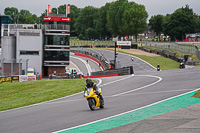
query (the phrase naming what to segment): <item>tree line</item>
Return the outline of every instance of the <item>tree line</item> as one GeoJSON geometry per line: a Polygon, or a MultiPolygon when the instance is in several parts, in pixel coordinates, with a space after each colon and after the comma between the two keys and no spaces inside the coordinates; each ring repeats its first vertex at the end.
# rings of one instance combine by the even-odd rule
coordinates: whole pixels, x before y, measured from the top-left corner
{"type": "MultiPolygon", "coordinates": [[[[88,40],[93,39],[109,39],[112,37],[117,37],[133,36],[137,39],[138,34],[142,33],[150,27],[150,29],[155,31],[159,38],[161,33],[168,35],[172,38],[176,38],[182,41],[185,37],[185,33],[194,33],[200,31],[200,16],[194,13],[192,9],[190,9],[188,5],[184,7],[178,9],[173,13],[165,16],[159,14],[151,17],[148,25],[147,22],[148,14],[146,10],[144,5],[141,5],[134,2],[130,2],[127,0],[118,0],[110,3],[106,3],[103,7],[97,8],[91,6],[87,6],[81,9],[74,5],[70,5],[71,13],[67,16],[71,18],[71,36],[76,36],[82,39],[88,40]]],[[[11,7],[5,8],[4,15],[9,15],[13,18],[12,23],[25,24],[35,24],[44,23],[42,18],[48,14],[46,9],[38,18],[36,14],[32,14],[27,10],[19,10],[15,7],[11,7]]],[[[66,5],[62,5],[57,8],[52,8],[52,14],[66,14],[66,5]]]]}
{"type": "Polygon", "coordinates": [[[190,8],[189,9],[189,5],[185,5],[187,6],[180,8],[176,10],[171,14],[167,14],[166,16],[162,15],[159,14],[151,17],[149,21],[149,26],[151,27],[150,29],[154,30],[159,38],[160,41],[160,34],[163,33],[166,35],[170,36],[170,38],[174,39],[174,42],[176,39],[180,40],[184,40],[186,36],[184,35],[187,33],[199,33],[200,31],[200,16],[192,11],[194,10],[190,8]]]}

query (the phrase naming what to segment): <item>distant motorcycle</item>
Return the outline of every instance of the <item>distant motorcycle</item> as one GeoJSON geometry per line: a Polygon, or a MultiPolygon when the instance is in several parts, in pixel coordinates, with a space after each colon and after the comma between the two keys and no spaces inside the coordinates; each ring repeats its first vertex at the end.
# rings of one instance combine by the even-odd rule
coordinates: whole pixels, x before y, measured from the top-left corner
{"type": "MultiPolygon", "coordinates": [[[[88,102],[88,104],[90,108],[92,111],[96,108],[98,107],[103,108],[104,108],[104,101],[100,99],[100,96],[95,94],[94,90],[92,89],[94,88],[87,88],[84,93],[84,95],[85,97],[88,102]]],[[[99,90],[100,95],[102,95],[101,90],[101,88],[97,89],[99,90]]]]}

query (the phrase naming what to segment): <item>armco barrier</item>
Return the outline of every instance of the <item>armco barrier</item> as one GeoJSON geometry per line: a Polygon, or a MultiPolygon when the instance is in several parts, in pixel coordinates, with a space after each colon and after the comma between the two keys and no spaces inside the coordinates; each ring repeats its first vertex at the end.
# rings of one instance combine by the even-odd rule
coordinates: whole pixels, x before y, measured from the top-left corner
{"type": "Polygon", "coordinates": [[[127,67],[125,67],[117,69],[111,69],[103,71],[91,72],[91,76],[94,76],[92,77],[97,76],[99,77],[102,76],[106,77],[107,74],[107,77],[114,76],[119,76],[133,74],[134,72],[133,71],[133,67],[131,66],[127,67]]]}
{"type": "Polygon", "coordinates": [[[101,64],[99,60],[95,59],[95,58],[88,55],[87,55],[80,53],[75,52],[74,54],[77,56],[85,57],[93,60],[99,64],[100,64],[103,70],[105,70],[105,69],[102,64],[101,64]]]}

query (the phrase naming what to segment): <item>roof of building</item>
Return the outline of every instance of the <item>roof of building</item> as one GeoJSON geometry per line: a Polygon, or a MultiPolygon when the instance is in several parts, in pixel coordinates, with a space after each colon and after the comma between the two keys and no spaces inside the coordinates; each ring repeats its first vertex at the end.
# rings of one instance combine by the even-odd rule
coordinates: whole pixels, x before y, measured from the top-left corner
{"type": "Polygon", "coordinates": [[[9,15],[0,15],[0,17],[9,17],[12,21],[12,17],[9,15]]]}

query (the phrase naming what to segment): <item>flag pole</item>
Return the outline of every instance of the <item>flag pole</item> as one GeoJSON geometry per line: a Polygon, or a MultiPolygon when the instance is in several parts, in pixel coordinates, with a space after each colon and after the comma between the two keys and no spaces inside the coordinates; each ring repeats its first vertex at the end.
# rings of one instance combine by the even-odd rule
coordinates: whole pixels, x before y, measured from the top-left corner
{"type": "Polygon", "coordinates": [[[67,3],[66,6],[65,10],[66,8],[66,18],[67,16],[67,3]]]}

